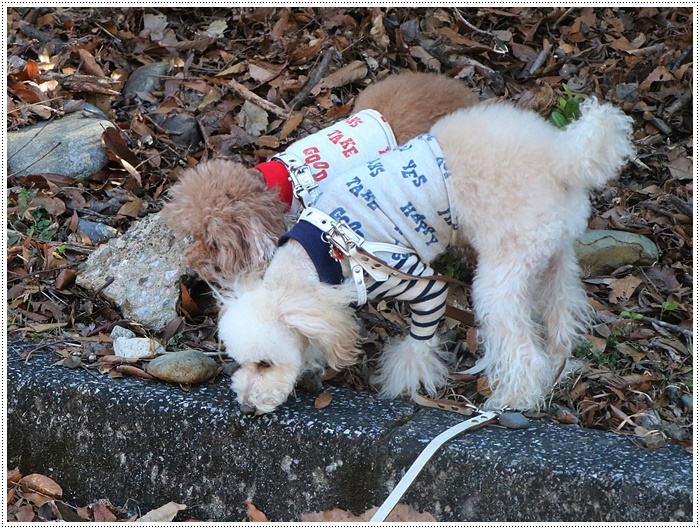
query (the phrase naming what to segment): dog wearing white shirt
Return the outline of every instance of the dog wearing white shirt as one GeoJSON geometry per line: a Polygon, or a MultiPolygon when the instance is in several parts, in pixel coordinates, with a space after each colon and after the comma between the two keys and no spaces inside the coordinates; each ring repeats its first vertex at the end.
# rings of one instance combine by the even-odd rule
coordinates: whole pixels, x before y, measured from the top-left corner
{"type": "Polygon", "coordinates": [[[477,366],[487,375],[492,391],[486,408],[538,409],[571,351],[589,310],[573,248],[574,239],[584,231],[590,211],[588,192],[616,176],[633,153],[631,119],[619,110],[592,97],[581,106],[582,117],[561,131],[535,113],[505,104],[484,104],[455,112],[439,120],[426,135],[373,161],[336,177],[303,213],[297,226],[285,235],[266,272],[239,280],[224,295],[218,331],[227,351],[241,366],[231,380],[243,413],[268,413],[286,401],[302,373],[329,365],[336,369],[353,364],[357,356],[358,329],[351,304],[365,298],[392,297],[409,302],[412,314],[410,333],[386,346],[381,355],[377,378],[382,396],[391,397],[417,392],[421,386],[432,396],[444,384],[449,371],[435,333],[445,305],[446,286],[435,278],[429,263],[449,245],[469,244],[478,256],[472,291],[474,308],[484,352],[477,366]],[[354,245],[371,249],[386,270],[399,269],[399,276],[383,275],[362,262],[363,255],[346,250],[354,245]],[[340,227],[352,241],[339,251],[328,242],[340,227]]]}
{"type": "MultiPolygon", "coordinates": [[[[184,262],[205,280],[221,284],[234,279],[247,269],[265,267],[274,254],[277,240],[288,228],[291,221],[296,220],[300,200],[294,196],[287,164],[279,160],[267,161],[252,167],[224,159],[212,159],[185,170],[169,191],[169,200],[163,208],[163,218],[178,234],[192,236],[193,242],[183,256],[184,262]]],[[[286,154],[292,154],[308,166],[315,182],[321,188],[336,175],[354,166],[371,160],[388,145],[395,147],[428,130],[440,118],[455,110],[478,103],[478,93],[459,80],[432,73],[406,72],[389,76],[365,89],[357,96],[353,110],[356,114],[326,129],[305,137],[288,148],[286,154]],[[357,114],[368,112],[382,116],[383,122],[369,118],[357,127],[357,114]]]]}

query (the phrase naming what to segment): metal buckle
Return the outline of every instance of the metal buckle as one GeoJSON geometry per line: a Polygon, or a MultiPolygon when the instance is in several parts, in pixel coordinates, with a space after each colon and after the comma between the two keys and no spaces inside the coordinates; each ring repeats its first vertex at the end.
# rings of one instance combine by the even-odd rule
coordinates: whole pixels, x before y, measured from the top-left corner
{"type": "Polygon", "coordinates": [[[361,248],[364,242],[364,238],[362,237],[353,230],[345,220],[338,220],[333,223],[333,227],[336,234],[342,238],[349,250],[352,244],[353,245],[361,248]]]}
{"type": "Polygon", "coordinates": [[[312,192],[319,187],[318,183],[314,180],[309,166],[295,157],[286,153],[281,153],[273,158],[283,163],[287,168],[289,172],[289,179],[291,183],[294,196],[306,205],[306,198],[313,198],[312,192]]]}

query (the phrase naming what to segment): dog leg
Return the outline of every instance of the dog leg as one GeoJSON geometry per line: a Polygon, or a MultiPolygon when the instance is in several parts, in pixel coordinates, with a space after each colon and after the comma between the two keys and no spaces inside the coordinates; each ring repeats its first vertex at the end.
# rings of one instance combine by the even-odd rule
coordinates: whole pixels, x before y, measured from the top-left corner
{"type": "Polygon", "coordinates": [[[579,333],[585,330],[591,319],[591,308],[587,301],[585,292],[580,279],[580,270],[572,244],[564,244],[562,248],[551,260],[541,279],[540,287],[538,291],[540,298],[540,309],[544,319],[547,347],[556,366],[562,366],[569,356],[579,333]]]}
{"type": "Polygon", "coordinates": [[[532,290],[536,285],[537,272],[534,265],[517,258],[504,264],[502,256],[497,264],[482,258],[474,278],[472,292],[477,318],[480,323],[479,334],[483,341],[485,353],[478,365],[485,372],[494,391],[485,404],[488,409],[497,409],[507,406],[518,409],[536,409],[541,405],[544,394],[553,379],[555,369],[551,358],[544,350],[538,326],[533,319],[534,307],[532,290]]]}
{"type": "Polygon", "coordinates": [[[380,387],[379,395],[384,398],[393,398],[403,395],[411,395],[419,391],[422,384],[426,392],[433,397],[437,394],[437,390],[445,384],[449,371],[445,363],[446,357],[450,354],[439,347],[439,340],[436,336],[428,340],[417,340],[409,335],[400,339],[390,342],[384,349],[381,356],[377,373],[372,381],[380,387]]]}

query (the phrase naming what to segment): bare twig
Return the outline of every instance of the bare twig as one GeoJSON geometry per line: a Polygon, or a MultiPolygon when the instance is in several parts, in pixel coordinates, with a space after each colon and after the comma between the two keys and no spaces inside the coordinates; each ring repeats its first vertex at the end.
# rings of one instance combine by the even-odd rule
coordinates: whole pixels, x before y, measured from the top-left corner
{"type": "Polygon", "coordinates": [[[670,105],[663,111],[662,116],[666,121],[673,116],[677,112],[689,102],[691,101],[692,97],[692,90],[688,88],[670,105]]]}
{"type": "Polygon", "coordinates": [[[287,119],[291,116],[291,112],[280,107],[270,102],[259,96],[235,80],[229,80],[229,85],[240,95],[254,104],[265,110],[274,114],[283,119],[287,119]]]}
{"type": "MultiPolygon", "coordinates": [[[[28,104],[23,105],[19,106],[16,106],[8,111],[8,113],[12,113],[20,111],[26,108],[30,108],[38,103],[30,103],[28,104]]],[[[64,99],[65,96],[57,96],[59,97],[54,97],[43,100],[39,103],[45,103],[56,100],[60,100],[64,99]]],[[[50,109],[55,111],[57,111],[54,109],[50,109]]]]}
{"type": "Polygon", "coordinates": [[[475,32],[489,36],[494,39],[498,38],[492,33],[488,31],[480,29],[468,22],[461,12],[454,6],[453,11],[460,21],[461,22],[475,32]]]}
{"type": "Polygon", "coordinates": [[[642,318],[638,318],[638,321],[649,323],[678,332],[682,334],[691,338],[693,337],[693,331],[683,328],[677,325],[672,324],[653,318],[645,316],[640,317],[642,318]]]}
{"type": "Polygon", "coordinates": [[[115,278],[111,276],[108,276],[103,284],[94,292],[93,299],[96,299],[102,291],[114,282],[115,278]]]}
{"type": "Polygon", "coordinates": [[[36,160],[31,163],[23,168],[7,176],[11,178],[18,175],[18,174],[23,172],[42,160],[62,144],[62,142],[58,142],[50,149],[44,154],[36,160]]]}
{"type": "Polygon", "coordinates": [[[634,50],[631,50],[624,52],[634,56],[645,57],[652,55],[663,50],[667,46],[663,43],[659,43],[647,47],[634,50]]]}
{"type": "Polygon", "coordinates": [[[569,7],[552,25],[553,28],[557,28],[577,7],[569,7]]]}
{"type": "Polygon", "coordinates": [[[497,75],[496,71],[485,65],[476,60],[469,57],[463,56],[459,58],[458,63],[461,66],[473,66],[478,69],[480,69],[488,75],[491,76],[497,75]]]}
{"type": "Polygon", "coordinates": [[[81,263],[72,263],[44,270],[37,271],[13,278],[8,279],[8,283],[12,283],[31,277],[44,274],[62,270],[75,267],[81,263]]]}
{"type": "Polygon", "coordinates": [[[336,50],[332,47],[325,51],[322,57],[315,67],[313,68],[308,77],[308,81],[299,93],[289,102],[290,109],[294,110],[299,105],[304,102],[314,88],[326,74],[326,73],[330,67],[332,56],[335,51],[336,50]]]}
{"type": "Polygon", "coordinates": [[[671,127],[667,124],[660,118],[650,113],[652,112],[644,111],[643,116],[644,120],[648,122],[654,126],[660,131],[667,136],[671,135],[672,131],[671,127]]]}
{"type": "Polygon", "coordinates": [[[529,74],[532,75],[544,64],[548,57],[551,52],[553,45],[545,38],[545,45],[529,69],[529,74]]]}

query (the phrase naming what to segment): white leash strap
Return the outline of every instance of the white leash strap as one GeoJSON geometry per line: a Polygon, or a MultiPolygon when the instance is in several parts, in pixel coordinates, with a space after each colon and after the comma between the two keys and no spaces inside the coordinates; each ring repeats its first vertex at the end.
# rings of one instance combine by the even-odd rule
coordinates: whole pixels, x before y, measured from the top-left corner
{"type": "Polygon", "coordinates": [[[498,417],[500,413],[493,411],[481,411],[479,415],[462,422],[454,426],[443,432],[432,440],[424,449],[385,501],[370,520],[370,522],[383,522],[391,512],[420,472],[437,450],[446,442],[462,432],[475,428],[498,417]]]}
{"type": "Polygon", "coordinates": [[[280,161],[287,167],[289,174],[289,179],[292,184],[293,194],[301,203],[304,208],[315,200],[318,194],[318,184],[313,178],[311,170],[307,164],[287,152],[282,152],[271,159],[280,161]]]}

